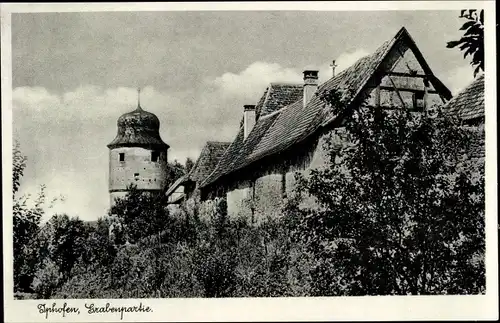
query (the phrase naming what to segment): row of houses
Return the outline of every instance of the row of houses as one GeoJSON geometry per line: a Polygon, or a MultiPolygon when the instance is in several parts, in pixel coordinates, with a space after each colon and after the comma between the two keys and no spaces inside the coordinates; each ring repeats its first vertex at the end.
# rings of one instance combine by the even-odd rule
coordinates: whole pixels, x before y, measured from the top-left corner
{"type": "MultiPolygon", "coordinates": [[[[332,77],[322,84],[318,84],[318,71],[305,70],[303,84],[270,83],[256,104],[243,105],[243,115],[237,135],[232,142],[207,142],[191,171],[177,180],[166,192],[170,205],[182,205],[188,209],[200,208],[206,210],[213,210],[216,200],[226,197],[229,216],[242,216],[257,220],[278,212],[295,187],[295,172],[307,173],[310,169],[323,167],[326,163],[326,155],[322,144],[327,136],[342,128],[348,114],[361,104],[391,109],[402,108],[421,113],[436,104],[444,105],[446,110],[462,119],[465,125],[476,128],[484,133],[484,75],[480,75],[474,82],[453,98],[449,89],[435,76],[406,28],[402,28],[395,36],[382,44],[374,53],[361,59],[337,75],[333,72],[332,77]],[[346,99],[344,108],[334,115],[321,98],[322,94],[335,89],[341,91],[346,99]]],[[[472,158],[484,163],[484,134],[471,154],[472,158]]]]}

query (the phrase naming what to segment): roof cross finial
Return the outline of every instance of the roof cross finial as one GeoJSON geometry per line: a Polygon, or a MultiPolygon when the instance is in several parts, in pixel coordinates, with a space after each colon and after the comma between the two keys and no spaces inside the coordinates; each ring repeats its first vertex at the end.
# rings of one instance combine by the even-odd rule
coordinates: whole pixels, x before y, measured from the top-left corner
{"type": "Polygon", "coordinates": [[[140,94],[141,90],[139,86],[137,90],[138,94],[138,104],[137,108],[140,109],[141,109],[140,102],[140,94]]]}

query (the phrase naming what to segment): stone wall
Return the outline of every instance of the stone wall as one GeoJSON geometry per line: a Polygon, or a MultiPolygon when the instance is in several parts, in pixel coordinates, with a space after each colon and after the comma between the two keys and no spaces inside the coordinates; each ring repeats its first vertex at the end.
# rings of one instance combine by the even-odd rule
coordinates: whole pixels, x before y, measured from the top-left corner
{"type": "Polygon", "coordinates": [[[254,180],[248,179],[243,179],[238,183],[233,183],[233,187],[227,190],[228,214],[230,218],[239,217],[244,217],[253,223],[257,223],[269,216],[275,216],[280,214],[286,198],[292,195],[296,186],[295,173],[299,172],[307,176],[309,169],[321,167],[325,164],[327,156],[323,147],[324,139],[322,136],[320,139],[311,141],[298,149],[282,156],[274,158],[263,166],[261,164],[259,169],[247,170],[246,173],[250,173],[256,176],[254,180]]]}
{"type": "Polygon", "coordinates": [[[284,174],[279,173],[275,173],[262,176],[255,180],[255,186],[253,200],[253,204],[255,208],[254,220],[258,221],[266,216],[272,216],[275,214],[280,212],[283,204],[285,179],[284,178],[284,174]]]}
{"type": "Polygon", "coordinates": [[[245,180],[239,183],[235,183],[238,185],[236,187],[228,191],[226,195],[227,201],[227,206],[228,214],[229,218],[243,217],[251,219],[253,215],[252,205],[253,185],[252,181],[245,180]]]}
{"type": "Polygon", "coordinates": [[[121,147],[110,150],[109,155],[109,188],[110,192],[125,191],[128,185],[133,184],[137,185],[137,188],[143,190],[161,190],[165,184],[167,169],[167,152],[160,152],[159,160],[155,162],[151,160],[152,150],[136,147],[121,147]],[[124,153],[124,161],[120,161],[120,153],[124,153]]]}
{"type": "MultiPolygon", "coordinates": [[[[343,139],[337,136],[338,128],[319,136],[317,140],[312,139],[298,147],[294,150],[266,161],[262,161],[252,169],[245,169],[242,173],[232,175],[232,177],[240,179],[229,184],[225,195],[227,199],[228,214],[229,218],[243,217],[254,223],[258,223],[266,217],[280,214],[285,201],[294,195],[296,184],[296,172],[308,177],[310,170],[327,166],[328,156],[325,144],[327,136],[332,135],[337,147],[341,144],[343,139]]],[[[204,211],[199,213],[213,213],[214,206],[213,199],[209,198],[201,202],[200,207],[211,211],[204,211]]],[[[308,205],[314,205],[315,201],[304,195],[308,205]]]]}

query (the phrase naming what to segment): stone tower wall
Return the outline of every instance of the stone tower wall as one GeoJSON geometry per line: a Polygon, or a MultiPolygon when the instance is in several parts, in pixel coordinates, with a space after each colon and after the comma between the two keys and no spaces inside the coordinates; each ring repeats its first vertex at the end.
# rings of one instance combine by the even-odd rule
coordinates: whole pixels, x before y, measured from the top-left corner
{"type": "Polygon", "coordinates": [[[109,151],[109,185],[110,197],[112,201],[117,197],[125,195],[127,187],[131,184],[135,184],[139,190],[160,190],[164,188],[166,180],[168,166],[167,161],[167,151],[159,151],[159,157],[157,162],[152,161],[152,150],[139,147],[121,147],[112,149],[109,151]],[[124,153],[124,161],[120,161],[120,153],[124,153]]]}

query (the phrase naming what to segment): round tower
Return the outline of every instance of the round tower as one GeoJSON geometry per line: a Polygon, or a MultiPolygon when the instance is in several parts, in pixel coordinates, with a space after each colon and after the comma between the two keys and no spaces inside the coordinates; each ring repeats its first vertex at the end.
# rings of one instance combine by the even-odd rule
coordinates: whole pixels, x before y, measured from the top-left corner
{"type": "Polygon", "coordinates": [[[138,104],[136,109],[119,117],[117,122],[118,130],[117,135],[113,141],[106,146],[109,148],[109,182],[110,204],[113,205],[115,198],[127,195],[127,188],[132,184],[136,185],[137,189],[143,191],[155,192],[162,190],[165,184],[168,164],[167,161],[167,151],[170,146],[163,141],[159,133],[160,123],[158,118],[154,114],[143,110],[138,99],[138,104]]]}

